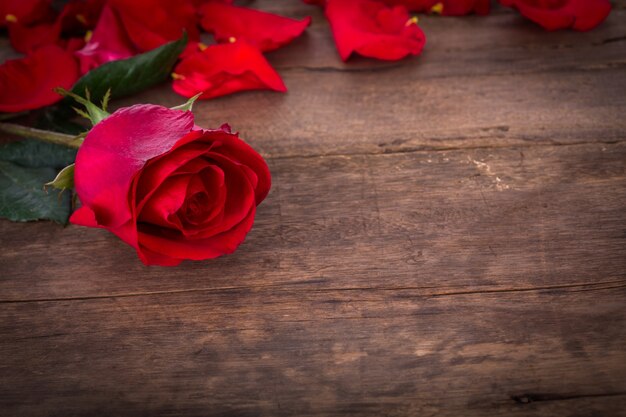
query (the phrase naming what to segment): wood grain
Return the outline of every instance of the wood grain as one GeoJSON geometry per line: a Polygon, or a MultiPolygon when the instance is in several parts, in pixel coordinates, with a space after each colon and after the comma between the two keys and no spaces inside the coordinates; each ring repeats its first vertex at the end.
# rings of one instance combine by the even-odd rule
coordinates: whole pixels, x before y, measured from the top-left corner
{"type": "MultiPolygon", "coordinates": [[[[17,416],[601,416],[626,416],[626,185],[626,3],[619,1],[606,23],[590,33],[562,32],[546,33],[502,7],[486,18],[422,18],[429,44],[423,56],[391,64],[362,59],[340,63],[320,11],[297,2],[254,2],[253,6],[296,17],[312,14],[315,22],[302,40],[269,56],[291,89],[287,94],[247,93],[201,103],[194,108],[199,124],[212,127],[227,121],[268,158],[274,185],[269,197],[259,208],[254,228],[236,254],[207,262],[187,262],[176,268],[143,267],[129,248],[106,231],[44,223],[0,223],[0,416],[17,416]]],[[[143,101],[170,105],[182,101],[165,85],[114,105],[143,101]]],[[[0,44],[0,59],[10,56],[6,44],[0,44]]]]}

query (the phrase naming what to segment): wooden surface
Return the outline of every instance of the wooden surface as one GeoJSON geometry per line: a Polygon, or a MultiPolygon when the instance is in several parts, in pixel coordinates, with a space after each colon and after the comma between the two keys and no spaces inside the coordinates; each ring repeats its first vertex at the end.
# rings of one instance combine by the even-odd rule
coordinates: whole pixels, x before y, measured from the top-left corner
{"type": "MultiPolygon", "coordinates": [[[[106,231],[41,223],[15,224],[0,220],[0,416],[626,416],[626,5],[622,0],[607,21],[596,31],[548,33],[499,7],[486,18],[421,18],[429,42],[422,57],[389,64],[359,58],[347,64],[339,62],[328,28],[317,9],[296,2],[257,1],[258,7],[297,17],[312,13],[315,21],[304,38],[269,56],[290,89],[286,95],[256,91],[198,104],[195,111],[199,124],[208,127],[228,122],[268,158],[274,181],[272,192],[259,209],[255,226],[237,253],[214,261],[185,263],[177,268],[143,267],[132,250],[106,231]]],[[[115,105],[144,101],[170,105],[182,102],[166,85],[115,105]]]]}

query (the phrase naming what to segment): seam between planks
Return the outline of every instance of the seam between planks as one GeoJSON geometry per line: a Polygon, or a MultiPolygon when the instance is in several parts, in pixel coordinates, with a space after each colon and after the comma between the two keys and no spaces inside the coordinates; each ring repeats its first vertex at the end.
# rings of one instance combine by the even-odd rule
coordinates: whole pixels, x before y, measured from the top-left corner
{"type": "MultiPolygon", "coordinates": [[[[419,147],[395,149],[384,149],[378,152],[345,152],[314,154],[293,154],[279,155],[265,154],[266,159],[271,160],[305,159],[329,157],[377,156],[385,156],[397,154],[412,153],[430,153],[460,151],[484,150],[489,149],[505,150],[508,149],[523,149],[539,147],[564,147],[575,146],[598,145],[617,145],[626,142],[626,137],[622,139],[599,141],[583,141],[567,143],[555,142],[541,142],[533,143],[527,142],[514,144],[492,145],[463,146],[447,147],[431,147],[427,146],[419,147]]],[[[467,139],[472,141],[472,138],[467,139]]]]}
{"type": "MultiPolygon", "coordinates": [[[[49,298],[19,299],[8,299],[0,300],[0,304],[75,301],[83,301],[114,298],[125,298],[184,294],[189,293],[215,293],[242,290],[251,292],[271,288],[283,293],[295,292],[294,290],[285,287],[298,285],[298,283],[285,283],[281,284],[272,284],[253,286],[242,286],[207,288],[200,288],[129,293],[96,295],[90,296],[49,298]]],[[[505,293],[519,293],[569,289],[581,291],[593,291],[626,288],[626,280],[613,280],[591,283],[576,283],[542,286],[536,286],[512,288],[490,288],[479,290],[466,290],[438,292],[434,291],[411,295],[416,298],[431,298],[468,295],[505,293]]],[[[317,292],[376,291],[392,292],[397,291],[417,291],[436,288],[432,286],[426,287],[360,287],[338,288],[315,288],[307,289],[306,292],[317,292]]]]}

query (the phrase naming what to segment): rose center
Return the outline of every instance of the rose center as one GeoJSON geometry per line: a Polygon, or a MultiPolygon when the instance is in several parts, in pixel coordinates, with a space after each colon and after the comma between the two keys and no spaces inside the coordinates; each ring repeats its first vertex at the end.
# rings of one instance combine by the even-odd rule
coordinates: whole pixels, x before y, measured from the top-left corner
{"type": "Polygon", "coordinates": [[[210,203],[208,194],[205,192],[200,192],[193,194],[190,198],[186,200],[183,210],[186,220],[192,223],[199,223],[206,219],[209,213],[209,207],[210,203]]]}

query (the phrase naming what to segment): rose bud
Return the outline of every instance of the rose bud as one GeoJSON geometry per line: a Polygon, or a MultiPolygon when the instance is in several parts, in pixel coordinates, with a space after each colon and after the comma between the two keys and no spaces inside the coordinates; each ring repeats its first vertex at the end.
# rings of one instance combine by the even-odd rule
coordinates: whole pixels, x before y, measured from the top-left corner
{"type": "Polygon", "coordinates": [[[225,125],[215,130],[206,130],[195,126],[193,114],[189,111],[174,110],[154,105],[134,105],[117,111],[93,127],[86,137],[78,152],[75,164],[75,188],[82,205],[69,219],[74,224],[107,229],[135,248],[141,260],[148,265],[178,265],[183,259],[203,260],[231,253],[239,246],[252,226],[257,205],[268,195],[271,183],[270,172],[264,159],[225,125]]]}

